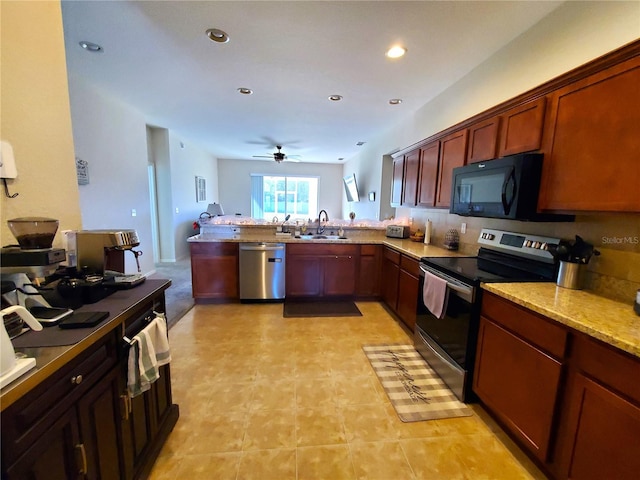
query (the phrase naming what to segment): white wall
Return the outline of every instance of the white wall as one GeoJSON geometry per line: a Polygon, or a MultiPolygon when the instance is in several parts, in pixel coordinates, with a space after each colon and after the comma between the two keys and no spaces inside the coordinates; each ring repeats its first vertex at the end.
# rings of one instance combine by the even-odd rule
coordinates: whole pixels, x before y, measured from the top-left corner
{"type": "MultiPolygon", "coordinates": [[[[288,175],[304,175],[320,177],[319,182],[319,208],[327,211],[330,219],[346,218],[342,215],[342,201],[345,196],[342,180],[342,165],[283,162],[279,164],[274,161],[250,161],[218,159],[219,192],[220,202],[226,214],[231,215],[238,213],[244,216],[251,216],[251,174],[288,175]]],[[[356,205],[352,203],[346,205],[356,205]]]]}
{"type": "MultiPolygon", "coordinates": [[[[358,177],[371,167],[381,173],[383,155],[402,149],[506,100],[518,95],[589,61],[611,51],[640,37],[640,2],[567,2],[434,99],[379,137],[368,142],[358,156],[349,160],[344,167],[345,174],[354,171],[358,177]]],[[[376,188],[389,191],[390,176],[376,178],[373,174],[371,180],[385,183],[376,188]]],[[[389,194],[379,199],[386,204],[378,209],[382,212],[388,207],[389,194]]],[[[406,209],[398,209],[397,216],[408,216],[412,213],[406,209]]]]}
{"type": "Polygon", "coordinates": [[[0,62],[2,69],[0,88],[2,99],[0,103],[1,138],[13,144],[18,177],[8,181],[10,192],[20,194],[12,199],[0,193],[1,201],[0,241],[2,245],[15,244],[16,240],[8,229],[6,219],[27,216],[43,216],[58,219],[61,223],[53,245],[63,247],[61,230],[81,228],[81,215],[75,165],[60,4],[56,2],[11,2],[1,1],[0,5],[1,19],[1,37],[0,62]]]}
{"type": "MultiPolygon", "coordinates": [[[[141,113],[72,76],[69,80],[72,117],[76,156],[88,162],[89,184],[80,186],[80,201],[83,229],[136,229],[141,245],[137,248],[147,254],[139,257],[142,273],[148,273],[154,270],[153,264],[149,190],[147,167],[147,140],[145,120],[141,113]],[[134,209],[136,216],[131,215],[134,209]]],[[[125,273],[137,273],[136,263],[132,254],[125,254],[125,273]]]]}
{"type": "Polygon", "coordinates": [[[171,186],[173,205],[173,230],[175,250],[175,259],[189,258],[189,247],[186,239],[198,232],[193,230],[193,223],[207,207],[209,203],[218,202],[218,160],[210,154],[195,146],[181,140],[173,133],[169,131],[169,154],[171,169],[171,186]],[[198,203],[196,198],[195,181],[196,176],[203,177],[206,181],[207,201],[198,203]]]}

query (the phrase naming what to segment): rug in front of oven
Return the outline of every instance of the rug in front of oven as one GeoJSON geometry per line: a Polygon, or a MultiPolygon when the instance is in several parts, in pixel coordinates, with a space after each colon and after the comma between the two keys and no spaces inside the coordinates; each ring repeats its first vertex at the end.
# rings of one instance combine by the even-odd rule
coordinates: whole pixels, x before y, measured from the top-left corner
{"type": "Polygon", "coordinates": [[[396,344],[381,344],[377,345],[363,345],[363,350],[402,422],[410,422],[468,416],[472,416],[472,410],[457,398],[420,355],[412,345],[396,344]]]}

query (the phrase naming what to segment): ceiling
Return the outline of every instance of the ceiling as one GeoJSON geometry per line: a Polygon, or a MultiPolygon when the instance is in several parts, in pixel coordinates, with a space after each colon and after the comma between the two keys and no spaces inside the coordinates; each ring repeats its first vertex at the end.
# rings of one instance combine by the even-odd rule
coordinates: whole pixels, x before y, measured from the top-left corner
{"type": "Polygon", "coordinates": [[[373,142],[375,137],[408,116],[563,3],[554,1],[370,1],[87,1],[62,1],[62,7],[69,77],[82,78],[144,113],[149,125],[161,127],[223,159],[254,159],[254,155],[269,155],[279,143],[287,155],[300,155],[302,162],[341,163],[359,153],[358,142],[373,142]],[[231,37],[228,43],[214,43],[204,33],[211,28],[221,29],[231,37]],[[399,59],[388,59],[384,52],[395,43],[407,47],[407,54],[399,59]],[[94,54],[79,47],[80,40],[100,44],[104,51],[94,54]],[[240,86],[254,90],[250,96],[237,93],[240,86]],[[329,101],[329,95],[342,95],[342,101],[329,101]],[[400,105],[388,104],[393,97],[403,99],[400,105]]]}

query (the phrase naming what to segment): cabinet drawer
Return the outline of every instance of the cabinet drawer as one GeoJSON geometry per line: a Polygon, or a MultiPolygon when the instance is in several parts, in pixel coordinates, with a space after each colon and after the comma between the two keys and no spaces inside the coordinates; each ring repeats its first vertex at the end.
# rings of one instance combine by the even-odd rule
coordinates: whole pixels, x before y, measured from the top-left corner
{"type": "Polygon", "coordinates": [[[640,383],[630,379],[640,379],[640,360],[618,351],[608,345],[604,345],[583,334],[577,334],[572,349],[572,357],[580,370],[604,384],[616,390],[640,404],[640,383]]]}
{"type": "Polygon", "coordinates": [[[210,255],[215,256],[230,255],[234,255],[238,254],[238,244],[230,242],[192,242],[190,245],[192,255],[210,255]]]}
{"type": "Polygon", "coordinates": [[[482,314],[511,331],[517,334],[557,358],[563,358],[565,354],[568,334],[567,330],[547,319],[506,300],[484,291],[482,303],[482,314]]]}
{"type": "Polygon", "coordinates": [[[358,245],[348,244],[350,245],[338,244],[316,243],[312,243],[308,244],[291,244],[287,246],[287,255],[311,255],[315,256],[328,255],[356,255],[358,251],[358,245]]]}
{"type": "Polygon", "coordinates": [[[3,455],[17,456],[35,441],[45,429],[55,422],[58,417],[87,391],[117,363],[117,337],[115,329],[111,334],[75,359],[71,361],[48,379],[2,413],[2,443],[3,455]]]}
{"type": "Polygon", "coordinates": [[[360,248],[360,252],[361,256],[375,256],[377,253],[378,245],[374,245],[372,244],[370,245],[361,245],[360,248]]]}
{"type": "Polygon", "coordinates": [[[384,249],[384,258],[388,260],[397,265],[401,264],[400,263],[400,260],[401,254],[398,252],[394,250],[387,247],[387,248],[384,249]]]}
{"type": "Polygon", "coordinates": [[[419,262],[414,259],[404,255],[402,255],[400,261],[400,268],[405,271],[416,277],[419,277],[419,262]]]}

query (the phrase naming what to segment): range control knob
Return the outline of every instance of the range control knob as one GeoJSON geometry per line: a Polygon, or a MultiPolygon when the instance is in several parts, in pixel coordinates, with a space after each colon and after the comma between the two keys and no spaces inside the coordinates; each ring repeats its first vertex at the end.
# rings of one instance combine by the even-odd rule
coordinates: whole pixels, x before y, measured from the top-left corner
{"type": "Polygon", "coordinates": [[[524,246],[528,248],[530,248],[532,246],[532,242],[531,240],[527,240],[524,242],[524,246]]]}

